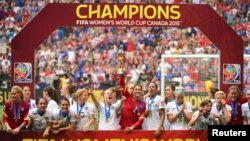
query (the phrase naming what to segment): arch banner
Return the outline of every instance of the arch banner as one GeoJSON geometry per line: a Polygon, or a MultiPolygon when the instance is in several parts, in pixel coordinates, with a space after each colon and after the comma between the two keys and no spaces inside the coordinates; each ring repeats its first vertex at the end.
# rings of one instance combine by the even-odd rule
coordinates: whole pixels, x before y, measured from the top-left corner
{"type": "Polygon", "coordinates": [[[88,4],[86,3],[82,4],[70,3],[72,4],[54,3],[49,3],[15,36],[11,43],[12,52],[11,73],[11,79],[12,85],[21,85],[19,86],[27,85],[34,89],[35,71],[35,60],[34,51],[44,40],[47,37],[52,33],[52,31],[61,26],[124,26],[128,27],[136,26],[145,27],[149,26],[168,27],[180,27],[184,28],[189,27],[197,27],[219,48],[220,52],[220,87],[222,90],[226,91],[230,85],[238,85],[242,90],[243,68],[243,41],[237,34],[209,5],[195,4],[184,4],[186,5],[176,4],[171,5],[165,4],[88,4]],[[224,64],[228,65],[232,64],[237,67],[237,71],[229,70],[224,71],[223,66],[224,64]],[[234,75],[234,79],[230,77],[234,75]]]}

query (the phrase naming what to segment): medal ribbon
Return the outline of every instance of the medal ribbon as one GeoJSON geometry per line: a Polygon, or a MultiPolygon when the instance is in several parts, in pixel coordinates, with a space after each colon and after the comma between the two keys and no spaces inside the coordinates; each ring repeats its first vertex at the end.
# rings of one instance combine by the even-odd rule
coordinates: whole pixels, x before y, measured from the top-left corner
{"type": "Polygon", "coordinates": [[[232,102],[231,100],[232,109],[232,113],[233,117],[236,117],[238,114],[237,108],[238,102],[236,101],[237,102],[232,102]]]}
{"type": "MultiPolygon", "coordinates": [[[[59,114],[60,118],[61,118],[65,117],[62,115],[62,109],[60,109],[59,114]]],[[[68,111],[66,117],[68,120],[70,118],[69,113],[68,111]]]]}
{"type": "Polygon", "coordinates": [[[110,117],[110,112],[111,106],[106,106],[106,103],[105,106],[105,117],[107,121],[110,117]]]}
{"type": "Polygon", "coordinates": [[[20,113],[22,105],[22,104],[21,100],[18,107],[18,111],[16,111],[16,105],[13,101],[13,112],[15,121],[16,123],[19,118],[20,120],[20,113]]]}
{"type": "Polygon", "coordinates": [[[77,113],[80,114],[82,110],[85,105],[85,103],[84,103],[80,106],[80,110],[77,103],[76,105],[77,109],[77,113]]]}
{"type": "Polygon", "coordinates": [[[149,99],[148,104],[148,111],[151,111],[152,105],[156,96],[156,93],[154,96],[149,99]]]}
{"type": "Polygon", "coordinates": [[[142,101],[135,101],[136,103],[136,109],[137,113],[139,113],[140,115],[142,108],[142,101]]]}
{"type": "MultiPolygon", "coordinates": [[[[176,105],[177,111],[179,111],[179,107],[177,101],[175,99],[175,103],[176,105]]],[[[180,120],[183,116],[183,114],[179,114],[178,117],[180,120]]]]}
{"type": "Polygon", "coordinates": [[[70,118],[69,112],[67,112],[66,119],[65,121],[64,118],[64,117],[62,113],[62,109],[60,109],[59,114],[60,118],[63,119],[63,123],[64,122],[62,126],[64,126],[66,124],[66,120],[69,120],[70,118]]]}

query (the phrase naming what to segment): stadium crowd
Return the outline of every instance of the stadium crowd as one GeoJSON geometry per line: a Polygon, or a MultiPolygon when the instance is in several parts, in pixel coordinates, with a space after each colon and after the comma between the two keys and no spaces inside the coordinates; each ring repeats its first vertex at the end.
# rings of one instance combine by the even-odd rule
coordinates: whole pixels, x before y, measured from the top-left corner
{"type": "MultiPolygon", "coordinates": [[[[60,88],[67,83],[76,84],[79,89],[85,86],[90,86],[96,89],[104,89],[115,84],[116,79],[117,55],[118,50],[121,49],[125,52],[125,72],[132,74],[132,81],[142,83],[145,90],[146,84],[155,76],[160,78],[160,69],[161,65],[160,60],[162,54],[172,55],[173,54],[218,54],[219,51],[214,44],[209,41],[204,34],[195,27],[183,28],[174,28],[152,27],[147,28],[141,27],[59,27],[39,46],[36,52],[37,68],[36,84],[38,89],[42,89],[52,83],[55,87],[60,88]]],[[[173,3],[183,3],[208,4],[222,16],[225,20],[242,38],[245,42],[245,53],[250,55],[250,20],[249,3],[245,0],[239,0],[235,1],[229,0],[156,0],[149,1],[139,0],[121,0],[117,1],[105,0],[59,0],[49,0],[45,1],[33,0],[18,0],[16,1],[2,0],[0,10],[0,44],[1,48],[0,53],[0,87],[5,88],[10,87],[10,72],[11,50],[9,44],[14,36],[24,27],[26,23],[40,11],[47,3],[58,2],[81,2],[100,3],[115,2],[120,3],[124,2],[173,3]]],[[[173,60],[168,59],[165,63],[166,77],[167,81],[172,81],[176,78],[181,78],[184,84],[205,82],[206,79],[210,79],[216,83],[218,78],[216,77],[217,67],[209,67],[218,63],[215,61],[210,62],[204,67],[204,63],[193,60],[185,60],[173,63],[173,60]],[[208,76],[204,77],[203,70],[207,67],[211,68],[208,76]],[[183,65],[187,63],[191,65],[183,65]]],[[[250,66],[246,58],[246,63],[245,72],[248,72],[250,66]]],[[[249,76],[245,74],[246,84],[249,76]]]]}
{"type": "MultiPolygon", "coordinates": [[[[21,87],[17,86],[11,86],[10,100],[6,101],[3,110],[3,123],[8,134],[17,134],[22,130],[44,130],[43,137],[48,137],[50,133],[57,134],[62,131],[71,130],[123,130],[128,133],[134,130],[154,130],[154,137],[159,138],[162,130],[202,130],[207,129],[209,125],[222,124],[237,125],[250,125],[250,89],[244,96],[237,86],[230,86],[227,93],[214,88],[208,90],[210,99],[202,101],[198,110],[192,115],[192,104],[184,99],[185,89],[169,84],[165,86],[165,97],[164,101],[158,94],[158,82],[161,64],[160,59],[162,54],[219,54],[218,49],[197,29],[192,27],[184,29],[180,28],[168,28],[152,27],[148,28],[138,27],[59,27],[36,49],[37,71],[37,88],[43,89],[43,96],[35,101],[31,97],[31,92],[28,86],[21,87]],[[119,50],[123,50],[125,55],[125,75],[117,75],[117,54],[119,50]],[[103,100],[97,101],[91,89],[104,89],[103,100]],[[56,91],[60,89],[61,101],[58,101],[56,91]],[[90,96],[94,104],[87,101],[90,96]],[[112,88],[113,85],[118,86],[119,90],[112,88]],[[54,87],[49,84],[53,83],[54,87]]],[[[1,84],[3,89],[9,87],[11,52],[9,45],[10,41],[34,15],[48,2],[57,2],[59,1],[34,1],[24,0],[10,1],[2,1],[0,14],[1,22],[1,35],[0,42],[7,50],[1,49],[1,84]]],[[[249,21],[249,4],[245,1],[230,1],[194,0],[180,3],[206,3],[212,6],[245,41],[245,53],[248,53],[249,47],[250,26],[249,21]]],[[[198,83],[205,82],[208,78],[213,80],[212,76],[217,70],[218,62],[213,60],[207,63],[208,59],[198,61],[191,59],[177,60],[166,59],[166,79],[171,82],[174,77],[185,79],[187,85],[191,81],[198,83]],[[202,78],[201,72],[205,70],[210,67],[209,76],[202,78]]],[[[170,3],[175,1],[167,0],[163,3],[170,3]]],[[[246,66],[248,71],[250,66],[247,61],[246,66]]],[[[97,2],[111,2],[109,1],[93,1],[97,2]]],[[[149,2],[160,2],[164,1],[145,1],[149,2]]],[[[135,2],[133,1],[118,1],[122,2],[135,2]]],[[[69,2],[65,0],[60,2],[69,2]]]]}

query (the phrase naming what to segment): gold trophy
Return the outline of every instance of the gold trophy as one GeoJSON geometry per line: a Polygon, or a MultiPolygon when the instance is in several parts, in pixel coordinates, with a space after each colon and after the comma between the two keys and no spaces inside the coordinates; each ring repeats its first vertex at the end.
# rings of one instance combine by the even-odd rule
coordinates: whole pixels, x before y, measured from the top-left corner
{"type": "Polygon", "coordinates": [[[124,54],[122,50],[119,50],[118,53],[118,67],[117,74],[119,75],[123,75],[124,73],[124,67],[123,69],[124,65],[124,54]]]}

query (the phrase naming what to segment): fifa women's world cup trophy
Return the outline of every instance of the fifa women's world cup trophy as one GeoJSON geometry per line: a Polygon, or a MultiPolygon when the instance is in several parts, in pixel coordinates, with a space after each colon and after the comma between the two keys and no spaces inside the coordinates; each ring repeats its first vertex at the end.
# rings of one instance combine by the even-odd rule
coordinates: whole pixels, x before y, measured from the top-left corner
{"type": "Polygon", "coordinates": [[[118,67],[117,74],[119,75],[123,75],[124,73],[124,54],[123,50],[120,49],[118,52],[118,57],[117,55],[118,59],[118,67]]]}

